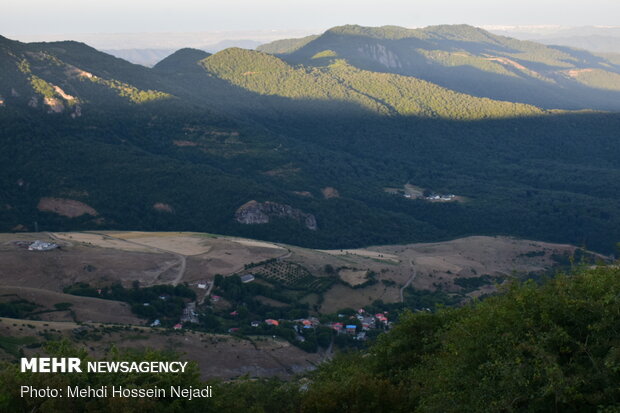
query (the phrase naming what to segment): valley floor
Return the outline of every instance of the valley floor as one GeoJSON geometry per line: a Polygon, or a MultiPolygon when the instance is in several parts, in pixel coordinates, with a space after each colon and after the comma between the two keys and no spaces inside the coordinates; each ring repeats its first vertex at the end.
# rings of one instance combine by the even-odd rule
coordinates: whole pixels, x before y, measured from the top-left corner
{"type": "MultiPolygon", "coordinates": [[[[294,324],[310,318],[313,327],[336,329],[339,320],[329,318],[347,309],[370,309],[359,320],[372,320],[372,328],[387,328],[389,320],[375,320],[373,314],[378,304],[424,310],[430,305],[419,297],[450,299],[455,303],[495,292],[498,285],[512,278],[522,278],[546,272],[575,253],[576,247],[503,237],[471,237],[438,243],[380,246],[349,250],[314,250],[281,244],[202,233],[102,232],[0,234],[0,307],[3,311],[0,326],[4,337],[0,343],[0,357],[10,359],[21,353],[31,355],[40,352],[45,341],[63,338],[85,345],[93,355],[101,355],[113,344],[120,348],[152,347],[156,349],[182,351],[186,357],[199,363],[203,377],[229,379],[247,374],[253,377],[276,376],[285,377],[313,368],[323,359],[331,357],[332,345],[318,348],[318,352],[306,352],[291,343],[303,339],[305,332],[294,324]],[[193,303],[187,299],[183,314],[161,319],[165,326],[136,310],[136,303],[115,300],[106,295],[115,283],[128,291],[163,285],[188,287],[195,298],[193,303]],[[280,317],[280,322],[298,332],[289,341],[265,331],[253,336],[243,317],[255,317],[261,325],[267,314],[295,314],[296,309],[306,313],[297,321],[292,316],[280,317]],[[263,291],[236,301],[221,284],[217,285],[217,278],[250,275],[246,284],[240,283],[242,291],[263,291]],[[58,247],[45,251],[30,250],[29,246],[38,239],[58,247]],[[99,293],[75,295],[76,285],[99,293]],[[247,309],[246,300],[255,300],[259,307],[247,309]],[[228,332],[241,332],[242,336],[224,334],[228,332]],[[189,321],[200,322],[195,330],[189,321]],[[208,323],[216,323],[218,331],[208,323]]],[[[145,301],[143,306],[158,306],[162,303],[145,301]]],[[[165,294],[158,297],[165,301],[169,297],[165,294]]],[[[365,325],[363,331],[372,334],[365,325]]]]}

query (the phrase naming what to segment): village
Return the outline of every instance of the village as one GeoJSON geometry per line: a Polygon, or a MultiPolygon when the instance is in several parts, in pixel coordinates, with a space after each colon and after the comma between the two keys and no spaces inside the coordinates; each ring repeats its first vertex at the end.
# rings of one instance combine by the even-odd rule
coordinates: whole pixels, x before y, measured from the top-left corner
{"type": "MultiPolygon", "coordinates": [[[[294,330],[294,341],[305,343],[307,333],[320,327],[329,329],[336,336],[345,336],[353,340],[361,342],[367,340],[371,332],[376,334],[389,330],[393,324],[388,318],[388,311],[373,314],[361,307],[352,314],[339,313],[334,315],[319,318],[314,316],[293,319],[279,318],[272,318],[258,319],[247,322],[240,316],[240,312],[234,309],[223,315],[237,326],[229,327],[226,331],[230,334],[249,334],[253,332],[258,335],[271,331],[270,327],[279,329],[281,328],[294,330]],[[238,324],[233,321],[238,319],[238,324]]],[[[187,303],[178,322],[171,327],[177,331],[185,329],[193,330],[200,325],[200,312],[197,307],[200,303],[207,302],[211,306],[221,301],[223,297],[211,293],[214,283],[207,281],[200,281],[191,285],[201,290],[206,290],[203,298],[187,303]]],[[[255,274],[244,274],[239,277],[243,285],[255,281],[255,274]]],[[[149,325],[153,327],[163,327],[160,319],[156,319],[149,325]]],[[[169,299],[165,294],[158,298],[164,300],[169,299]]]]}
{"type": "Polygon", "coordinates": [[[429,189],[425,189],[408,183],[401,188],[384,188],[385,192],[401,196],[407,199],[423,200],[431,202],[451,202],[461,200],[464,198],[453,194],[442,194],[433,192],[429,189]]]}

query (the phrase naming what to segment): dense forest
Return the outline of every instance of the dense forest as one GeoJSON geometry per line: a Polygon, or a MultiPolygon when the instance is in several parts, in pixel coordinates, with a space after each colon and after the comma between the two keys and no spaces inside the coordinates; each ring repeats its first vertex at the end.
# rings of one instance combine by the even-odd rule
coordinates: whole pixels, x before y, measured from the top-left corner
{"type": "MultiPolygon", "coordinates": [[[[229,49],[213,55],[190,49],[181,50],[150,69],[126,62],[75,42],[25,44],[0,38],[0,121],[1,125],[0,227],[2,231],[96,229],[179,230],[231,234],[321,248],[340,248],[376,244],[441,240],[473,234],[501,234],[575,244],[610,254],[620,236],[620,142],[617,138],[620,116],[614,113],[569,110],[573,104],[566,98],[561,110],[519,102],[518,96],[501,101],[432,83],[421,74],[405,73],[374,69],[348,54],[360,42],[431,42],[424,53],[442,67],[486,73],[506,64],[478,56],[473,49],[456,53],[437,48],[464,44],[515,49],[504,57],[518,60],[529,71],[543,64],[559,70],[580,70],[590,63],[584,56],[530,43],[497,38],[477,29],[458,26],[437,28],[423,36],[394,28],[376,29],[348,27],[332,30],[320,37],[305,39],[296,51],[279,57],[256,51],[229,49]],[[250,200],[276,202],[315,216],[318,230],[309,230],[292,218],[274,217],[269,224],[245,225],[235,221],[235,211],[250,200]],[[80,201],[97,212],[70,218],[40,207],[42,198],[80,201]],[[457,194],[457,202],[431,202],[387,193],[385,188],[401,188],[408,183],[438,194],[457,194]],[[326,198],[322,191],[333,187],[339,196],[326,198]],[[325,42],[340,39],[327,50],[325,42]]],[[[604,100],[613,91],[591,88],[587,90],[604,100]]],[[[608,73],[617,69],[612,60],[605,60],[608,73]]],[[[600,71],[586,72],[582,75],[598,79],[600,71]]],[[[506,74],[506,78],[534,77],[522,74],[506,74]]],[[[576,88],[585,87],[582,81],[572,80],[576,88]]]]}
{"type": "MultiPolygon", "coordinates": [[[[323,364],[315,371],[287,382],[274,379],[251,380],[243,378],[229,382],[201,382],[195,363],[183,374],[45,374],[19,373],[17,366],[5,364],[0,371],[0,388],[5,389],[0,400],[0,411],[14,411],[133,412],[179,412],[193,410],[220,412],[250,411],[255,412],[447,412],[475,411],[498,412],[522,411],[537,412],[618,412],[620,357],[616,328],[620,322],[620,271],[615,267],[582,268],[567,275],[560,275],[540,285],[533,281],[507,286],[503,294],[459,308],[445,308],[433,313],[404,313],[393,330],[381,336],[368,348],[362,351],[339,354],[334,360],[323,364]],[[200,388],[209,385],[213,386],[213,398],[188,401],[180,398],[68,398],[60,399],[19,397],[19,385],[56,388],[89,384],[94,387],[115,385],[136,388],[176,386],[200,388]]],[[[106,360],[177,360],[177,355],[146,350],[139,352],[121,352],[112,348],[106,360]]],[[[89,359],[85,352],[64,342],[51,342],[45,350],[56,356],[74,356],[89,359]]]]}

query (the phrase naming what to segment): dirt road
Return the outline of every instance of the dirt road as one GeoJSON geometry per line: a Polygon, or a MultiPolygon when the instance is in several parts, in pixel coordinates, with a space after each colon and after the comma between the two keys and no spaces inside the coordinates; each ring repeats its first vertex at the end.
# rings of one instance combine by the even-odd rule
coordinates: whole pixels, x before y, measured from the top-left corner
{"type": "MultiPolygon", "coordinates": [[[[150,245],[141,243],[134,241],[126,239],[120,238],[115,237],[108,234],[92,232],[91,233],[99,235],[105,238],[111,239],[132,244],[151,249],[156,251],[174,255],[179,261],[177,265],[179,265],[179,269],[177,274],[174,279],[169,283],[175,287],[184,277],[187,264],[186,256],[173,251],[164,249],[150,245]]],[[[164,269],[163,273],[172,267],[164,269]]]]}
{"type": "Polygon", "coordinates": [[[413,282],[417,275],[417,271],[415,267],[414,268],[413,260],[410,260],[410,265],[412,270],[412,274],[406,283],[401,287],[399,292],[400,296],[400,299],[401,303],[404,303],[404,290],[413,282]]]}

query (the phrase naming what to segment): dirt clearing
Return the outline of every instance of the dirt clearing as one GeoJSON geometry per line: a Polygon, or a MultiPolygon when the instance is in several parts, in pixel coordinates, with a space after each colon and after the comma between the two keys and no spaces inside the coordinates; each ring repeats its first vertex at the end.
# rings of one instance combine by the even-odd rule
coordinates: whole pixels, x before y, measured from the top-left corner
{"type": "Polygon", "coordinates": [[[341,269],[338,273],[341,280],[353,287],[357,286],[362,284],[368,280],[368,270],[341,269]]]}

